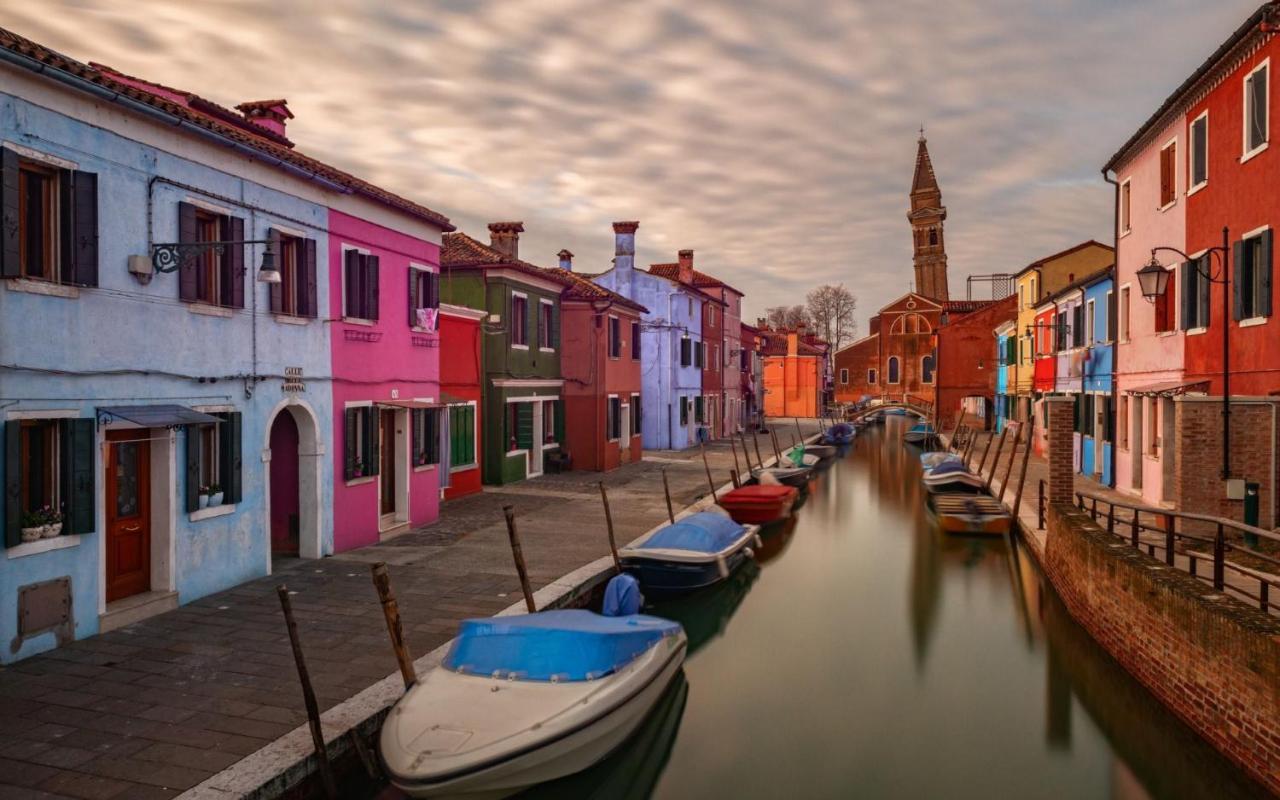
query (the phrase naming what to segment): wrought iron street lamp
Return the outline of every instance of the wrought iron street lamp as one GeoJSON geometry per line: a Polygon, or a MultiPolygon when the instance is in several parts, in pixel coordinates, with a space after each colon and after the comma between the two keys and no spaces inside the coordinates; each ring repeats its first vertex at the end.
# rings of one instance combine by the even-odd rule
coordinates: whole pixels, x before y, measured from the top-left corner
{"type": "Polygon", "coordinates": [[[264,247],[257,277],[259,283],[276,284],[282,280],[276,263],[275,244],[274,240],[255,240],[169,243],[152,244],[151,255],[154,270],[163,273],[170,273],[176,271],[184,264],[194,258],[213,252],[221,255],[227,247],[262,244],[264,247]]]}
{"type": "Polygon", "coordinates": [[[1153,303],[1165,293],[1170,273],[1157,259],[1156,253],[1162,251],[1170,252],[1180,257],[1196,270],[1197,274],[1208,282],[1222,285],[1222,335],[1223,391],[1221,416],[1223,420],[1222,441],[1223,462],[1220,476],[1225,480],[1230,477],[1230,357],[1229,339],[1230,279],[1228,260],[1230,256],[1229,230],[1225,225],[1222,231],[1222,245],[1206,249],[1205,255],[1213,254],[1219,267],[1216,274],[1208,270],[1210,266],[1204,258],[1193,259],[1180,249],[1167,246],[1152,247],[1150,260],[1137,274],[1144,299],[1153,303]]]}

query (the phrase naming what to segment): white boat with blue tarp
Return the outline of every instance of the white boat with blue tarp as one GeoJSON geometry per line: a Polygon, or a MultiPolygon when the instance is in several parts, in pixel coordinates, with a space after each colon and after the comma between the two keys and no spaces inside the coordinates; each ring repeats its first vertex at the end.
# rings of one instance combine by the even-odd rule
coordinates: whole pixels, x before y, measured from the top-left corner
{"type": "Polygon", "coordinates": [[[931,470],[943,463],[951,462],[958,463],[963,463],[962,456],[958,454],[944,451],[929,451],[920,453],[920,458],[922,469],[926,474],[931,470]]]}
{"type": "Polygon", "coordinates": [[[582,610],[556,610],[532,614],[465,620],[441,666],[423,675],[389,713],[381,731],[380,752],[392,784],[413,797],[498,798],[588,768],[617,748],[639,727],[677,673],[685,657],[688,641],[679,623],[639,614],[611,617],[582,610]]]}
{"type": "Polygon", "coordinates": [[[650,595],[671,594],[693,591],[719,582],[725,579],[751,556],[750,546],[758,542],[758,526],[737,523],[726,514],[716,511],[705,511],[692,514],[653,531],[618,551],[624,570],[637,577],[644,592],[650,595]]]}
{"type": "Polygon", "coordinates": [[[938,464],[924,473],[921,480],[928,491],[934,494],[957,493],[981,493],[986,491],[986,483],[982,477],[972,472],[959,460],[948,460],[938,464]]]}
{"type": "Polygon", "coordinates": [[[854,440],[855,434],[855,429],[853,425],[845,422],[837,422],[831,426],[823,433],[822,440],[824,444],[837,446],[848,445],[854,440]]]}
{"type": "Polygon", "coordinates": [[[903,434],[904,441],[911,444],[922,444],[936,437],[937,433],[933,426],[926,422],[919,422],[903,434]]]}

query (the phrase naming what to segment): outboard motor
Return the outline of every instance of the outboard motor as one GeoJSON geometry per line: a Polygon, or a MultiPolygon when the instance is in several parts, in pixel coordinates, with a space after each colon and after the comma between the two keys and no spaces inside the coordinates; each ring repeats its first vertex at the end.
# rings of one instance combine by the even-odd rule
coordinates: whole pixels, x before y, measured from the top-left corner
{"type": "Polygon", "coordinates": [[[614,617],[634,615],[639,613],[643,604],[643,598],[638,580],[631,575],[624,573],[613,577],[607,585],[603,603],[602,614],[607,617],[614,617]]]}

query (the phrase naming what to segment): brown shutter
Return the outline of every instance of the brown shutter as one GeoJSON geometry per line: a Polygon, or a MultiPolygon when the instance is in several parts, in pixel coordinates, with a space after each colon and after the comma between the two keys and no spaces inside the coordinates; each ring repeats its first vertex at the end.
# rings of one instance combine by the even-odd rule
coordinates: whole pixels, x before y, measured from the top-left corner
{"type": "Polygon", "coordinates": [[[77,171],[71,173],[74,197],[72,222],[73,238],[72,257],[74,264],[74,274],[72,282],[78,285],[96,287],[98,283],[98,240],[98,185],[96,173],[77,171]]]}
{"type": "Polygon", "coordinates": [[[314,318],[318,316],[317,265],[317,249],[316,240],[312,239],[303,239],[302,282],[301,315],[314,318]]]}
{"type": "MultiPolygon", "coordinates": [[[[196,302],[198,295],[198,259],[192,258],[181,262],[179,266],[179,284],[180,300],[187,302],[196,302]]],[[[197,239],[197,206],[180,201],[178,209],[178,242],[183,243],[194,243],[197,239]]]]}
{"type": "Polygon", "coordinates": [[[366,290],[364,319],[379,320],[379,256],[369,255],[365,257],[365,266],[364,275],[366,290]]]}
{"type": "Polygon", "coordinates": [[[19,242],[18,238],[19,222],[19,163],[17,153],[8,149],[0,148],[0,277],[16,277],[21,274],[19,242]]]}
{"type": "Polygon", "coordinates": [[[363,312],[360,297],[363,287],[361,280],[361,271],[362,257],[356,250],[347,250],[344,255],[344,296],[343,305],[340,311],[341,315],[347,317],[359,317],[363,312]]]}
{"type": "MultiPolygon", "coordinates": [[[[222,303],[233,308],[245,308],[245,245],[230,245],[225,248],[221,261],[223,287],[222,288],[222,303]]],[[[244,241],[244,219],[237,217],[224,217],[222,228],[224,241],[244,241]]]]}
{"type": "MultiPolygon", "coordinates": [[[[283,281],[269,284],[269,310],[274,313],[279,313],[283,311],[283,298],[284,290],[283,281]]],[[[276,229],[271,227],[268,231],[268,238],[271,243],[270,247],[277,257],[277,265],[280,269],[283,276],[283,254],[281,246],[281,233],[276,229]]],[[[296,292],[298,287],[289,287],[296,292]]]]}
{"type": "Polygon", "coordinates": [[[419,282],[418,278],[421,273],[417,268],[410,267],[408,271],[409,288],[408,293],[408,315],[410,328],[416,325],[416,313],[420,303],[419,290],[419,282]]]}

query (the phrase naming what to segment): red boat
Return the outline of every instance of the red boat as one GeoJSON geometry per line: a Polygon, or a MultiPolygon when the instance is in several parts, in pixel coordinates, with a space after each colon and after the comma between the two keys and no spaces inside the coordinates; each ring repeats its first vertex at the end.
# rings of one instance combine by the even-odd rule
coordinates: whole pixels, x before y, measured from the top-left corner
{"type": "Polygon", "coordinates": [[[719,499],[719,504],[727,511],[734,521],[743,524],[763,525],[784,518],[789,515],[798,494],[797,488],[784,485],[770,485],[759,484],[740,487],[729,492],[719,499]]]}

